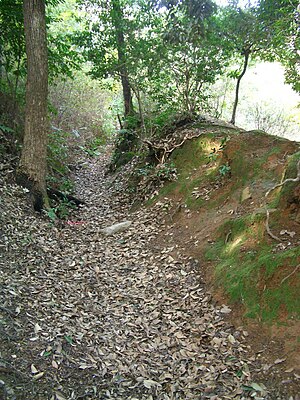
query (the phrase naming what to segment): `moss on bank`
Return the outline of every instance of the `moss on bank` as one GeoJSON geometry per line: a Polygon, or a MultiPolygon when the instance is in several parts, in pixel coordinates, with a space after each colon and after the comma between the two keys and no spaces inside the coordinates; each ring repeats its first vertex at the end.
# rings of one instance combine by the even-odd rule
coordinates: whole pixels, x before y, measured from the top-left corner
{"type": "Polygon", "coordinates": [[[210,236],[215,238],[215,242],[206,248],[205,259],[213,264],[214,285],[222,288],[232,302],[243,304],[245,316],[268,322],[281,321],[300,317],[300,270],[294,270],[300,261],[300,249],[294,240],[290,245],[288,237],[281,247],[266,234],[265,225],[266,216],[262,208],[266,202],[269,208],[277,208],[277,212],[271,214],[270,227],[278,232],[284,227],[296,229],[299,237],[300,227],[292,225],[295,219],[288,207],[294,199],[295,183],[290,183],[277,190],[272,191],[271,195],[265,198],[265,193],[276,184],[286,178],[296,177],[297,171],[296,166],[300,156],[299,144],[271,136],[261,132],[241,132],[221,127],[201,124],[197,127],[204,132],[199,138],[186,142],[184,146],[174,151],[171,158],[178,172],[178,181],[165,184],[155,199],[160,199],[169,196],[183,203],[191,210],[196,211],[199,224],[206,218],[209,210],[220,210],[227,203],[229,210],[237,205],[241,211],[234,216],[227,215],[217,224],[211,221],[210,236]],[[244,202],[241,199],[244,188],[249,188],[250,199],[244,202]],[[202,196],[195,196],[195,191],[203,192],[203,188],[210,191],[207,199],[202,196]],[[223,166],[227,167],[223,176],[220,171],[223,166]]]}
{"type": "Polygon", "coordinates": [[[264,234],[264,222],[261,215],[256,217],[248,216],[229,221],[219,227],[217,241],[208,247],[205,255],[206,260],[213,261],[215,265],[214,277],[216,285],[223,287],[232,302],[241,302],[245,308],[245,315],[252,318],[257,318],[264,321],[273,321],[283,316],[296,318],[300,318],[300,301],[299,297],[300,285],[300,271],[287,278],[290,273],[294,271],[300,257],[300,248],[296,247],[280,251],[273,243],[269,243],[264,234]]]}

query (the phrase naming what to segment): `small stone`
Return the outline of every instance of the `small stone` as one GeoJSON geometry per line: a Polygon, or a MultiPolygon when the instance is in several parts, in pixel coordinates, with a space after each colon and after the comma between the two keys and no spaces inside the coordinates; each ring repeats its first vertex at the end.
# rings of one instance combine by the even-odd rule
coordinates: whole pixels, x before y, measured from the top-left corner
{"type": "Polygon", "coordinates": [[[247,187],[243,189],[241,197],[241,201],[242,203],[247,200],[251,198],[252,197],[252,193],[251,195],[249,187],[247,187]]]}
{"type": "Polygon", "coordinates": [[[225,314],[229,314],[231,311],[231,309],[227,306],[225,305],[224,304],[220,310],[221,313],[225,314]]]}
{"type": "Polygon", "coordinates": [[[131,221],[123,221],[125,222],[118,223],[105,228],[99,231],[107,236],[108,236],[127,230],[132,223],[131,221]]]}

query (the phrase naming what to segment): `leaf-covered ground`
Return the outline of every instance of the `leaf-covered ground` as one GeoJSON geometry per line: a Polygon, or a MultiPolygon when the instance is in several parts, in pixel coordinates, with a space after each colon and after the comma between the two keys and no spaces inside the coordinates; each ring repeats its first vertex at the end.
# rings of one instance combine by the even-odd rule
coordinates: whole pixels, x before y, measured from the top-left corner
{"type": "MultiPolygon", "coordinates": [[[[81,165],[76,174],[77,195],[88,203],[65,223],[51,223],[46,218],[32,212],[24,191],[15,185],[1,182],[0,191],[0,399],[12,400],[77,399],[161,400],[208,399],[297,399],[295,388],[297,376],[292,370],[285,373],[284,379],[293,385],[293,391],[289,393],[289,386],[284,383],[284,390],[272,385],[266,387],[255,377],[264,376],[263,364],[251,353],[246,331],[228,323],[229,306],[216,305],[201,278],[201,266],[197,260],[186,256],[179,247],[174,258],[174,247],[164,243],[158,233],[165,228],[164,217],[168,213],[162,201],[153,207],[129,213],[129,206],[121,179],[113,180],[105,175],[105,155],[81,165]],[[133,221],[128,230],[111,236],[105,236],[100,232],[104,227],[127,220],[133,221]]],[[[277,359],[275,365],[284,361],[277,359]]]]}

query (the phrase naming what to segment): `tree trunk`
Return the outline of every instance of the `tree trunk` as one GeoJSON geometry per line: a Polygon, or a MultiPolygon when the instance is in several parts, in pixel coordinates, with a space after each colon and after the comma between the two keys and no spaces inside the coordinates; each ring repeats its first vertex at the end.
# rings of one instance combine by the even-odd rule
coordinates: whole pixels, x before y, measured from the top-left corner
{"type": "Polygon", "coordinates": [[[27,71],[25,119],[25,130],[24,139],[20,163],[17,178],[17,182],[28,189],[32,195],[35,210],[41,211],[43,207],[49,207],[46,186],[47,152],[48,120],[47,111],[48,77],[47,42],[46,35],[45,8],[45,0],[24,0],[23,5],[24,19],[25,37],[27,61],[27,71]]]}
{"type": "Polygon", "coordinates": [[[241,73],[238,77],[236,87],[235,94],[235,98],[232,115],[230,123],[235,124],[236,117],[236,113],[239,99],[239,92],[241,79],[242,79],[246,72],[248,64],[250,53],[250,49],[247,49],[243,51],[244,59],[243,69],[241,73]]]}
{"type": "Polygon", "coordinates": [[[121,8],[119,0],[112,0],[112,16],[113,24],[115,28],[116,32],[116,37],[118,57],[119,67],[119,73],[120,73],[123,92],[124,106],[124,114],[125,118],[129,115],[135,114],[134,113],[131,90],[130,86],[128,74],[126,63],[126,49],[124,35],[124,21],[123,12],[121,8]]]}
{"type": "Polygon", "coordinates": [[[146,137],[146,131],[144,114],[143,105],[140,92],[138,85],[134,86],[133,84],[132,89],[136,97],[138,103],[139,115],[141,125],[141,129],[145,137],[146,137]]]}

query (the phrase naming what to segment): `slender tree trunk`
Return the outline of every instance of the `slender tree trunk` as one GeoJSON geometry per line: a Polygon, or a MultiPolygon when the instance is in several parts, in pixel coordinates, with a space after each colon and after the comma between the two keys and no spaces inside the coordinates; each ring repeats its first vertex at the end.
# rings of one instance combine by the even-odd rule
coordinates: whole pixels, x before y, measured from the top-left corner
{"type": "Polygon", "coordinates": [[[139,114],[141,125],[141,129],[144,135],[145,137],[146,135],[146,131],[144,114],[143,105],[141,96],[140,91],[138,85],[132,85],[132,89],[137,100],[138,104],[139,114]]]}
{"type": "Polygon", "coordinates": [[[244,60],[243,69],[237,80],[235,94],[235,98],[232,115],[230,123],[235,124],[236,118],[236,114],[239,98],[239,94],[240,84],[242,79],[246,72],[248,64],[250,53],[250,49],[246,49],[243,54],[244,56],[244,60]]]}
{"type": "Polygon", "coordinates": [[[24,0],[23,4],[25,35],[27,62],[27,73],[25,119],[25,130],[24,139],[20,163],[17,178],[18,183],[28,188],[32,195],[34,208],[39,211],[44,207],[48,207],[48,202],[46,186],[47,152],[48,121],[47,110],[48,78],[47,44],[46,35],[45,8],[45,0],[24,0]]]}
{"type": "Polygon", "coordinates": [[[18,111],[17,94],[19,83],[21,62],[24,50],[22,44],[21,38],[21,34],[19,31],[18,44],[18,55],[16,73],[13,96],[13,125],[15,130],[17,127],[17,122],[16,120],[18,111]]]}
{"type": "Polygon", "coordinates": [[[126,64],[126,50],[123,27],[124,29],[124,21],[123,12],[119,0],[112,0],[112,16],[113,24],[116,30],[117,47],[119,67],[119,73],[120,73],[123,92],[124,106],[124,113],[125,119],[128,115],[132,115],[134,112],[132,99],[132,95],[130,86],[126,64]]]}

